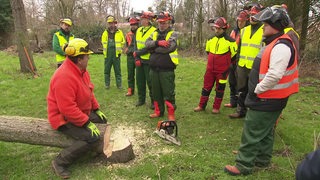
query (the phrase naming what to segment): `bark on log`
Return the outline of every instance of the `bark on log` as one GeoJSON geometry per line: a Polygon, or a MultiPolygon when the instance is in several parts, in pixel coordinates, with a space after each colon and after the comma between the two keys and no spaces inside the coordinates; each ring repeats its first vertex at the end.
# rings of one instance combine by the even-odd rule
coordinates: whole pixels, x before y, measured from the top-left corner
{"type": "MultiPolygon", "coordinates": [[[[49,123],[46,119],[35,118],[15,116],[0,116],[0,140],[10,142],[16,142],[29,144],[36,145],[40,145],[65,148],[69,146],[73,143],[73,139],[66,136],[58,131],[52,129],[49,123]]],[[[114,163],[123,163],[127,162],[131,160],[135,157],[131,144],[127,138],[121,137],[114,137],[111,139],[111,124],[96,124],[101,133],[100,144],[96,150],[98,152],[103,152],[107,161],[114,163]]]]}

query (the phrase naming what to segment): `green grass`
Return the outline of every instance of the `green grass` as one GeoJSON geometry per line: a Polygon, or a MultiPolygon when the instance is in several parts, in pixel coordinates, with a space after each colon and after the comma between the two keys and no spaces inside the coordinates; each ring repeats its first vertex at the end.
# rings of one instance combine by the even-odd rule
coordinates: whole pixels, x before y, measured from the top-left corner
{"type": "MultiPolygon", "coordinates": [[[[189,58],[182,58],[176,72],[176,100],[178,108],[176,112],[176,117],[179,128],[179,136],[182,142],[180,147],[166,144],[159,138],[152,134],[159,119],[149,119],[148,115],[153,112],[146,106],[136,108],[137,95],[130,97],[125,97],[126,90],[121,91],[116,88],[114,75],[112,70],[111,89],[107,90],[104,88],[103,69],[103,55],[91,55],[88,69],[95,87],[95,94],[101,106],[101,109],[107,116],[114,129],[118,126],[143,130],[138,143],[134,144],[134,148],[138,149],[135,160],[126,164],[101,164],[87,157],[71,166],[72,173],[72,179],[181,179],[209,179],[213,177],[217,179],[273,179],[277,180],[294,179],[295,166],[301,161],[305,154],[313,150],[313,132],[319,133],[320,119],[319,115],[320,95],[320,80],[308,78],[308,83],[303,83],[307,79],[299,79],[303,84],[310,84],[301,87],[300,92],[290,98],[287,108],[283,112],[284,120],[280,121],[277,128],[272,163],[272,167],[266,170],[260,170],[248,176],[232,177],[223,172],[223,167],[227,164],[234,164],[235,156],[231,151],[239,149],[243,120],[231,120],[227,116],[235,110],[222,107],[220,115],[211,114],[214,93],[211,94],[211,98],[206,112],[194,113],[193,108],[197,106],[201,91],[206,63],[202,60],[196,60],[189,58]]],[[[31,74],[20,74],[18,57],[0,51],[0,115],[28,116],[46,119],[46,97],[49,81],[56,67],[53,52],[48,52],[34,55],[36,66],[41,77],[36,79],[32,78],[31,74]]],[[[7,142],[0,142],[0,179],[59,179],[54,174],[50,165],[51,161],[61,149],[57,148],[7,142]]],[[[126,60],[123,56],[121,64],[122,70],[123,87],[127,87],[126,60]]],[[[227,89],[223,104],[229,101],[227,89]]]]}

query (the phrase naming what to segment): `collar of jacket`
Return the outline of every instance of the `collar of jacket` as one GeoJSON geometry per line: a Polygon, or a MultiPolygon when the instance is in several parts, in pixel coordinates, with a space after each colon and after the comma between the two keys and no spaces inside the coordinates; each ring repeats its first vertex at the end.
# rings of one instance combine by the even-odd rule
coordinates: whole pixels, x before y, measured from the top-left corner
{"type": "Polygon", "coordinates": [[[263,40],[264,43],[265,41],[266,45],[270,44],[273,40],[283,35],[284,33],[285,32],[281,31],[277,33],[268,37],[265,37],[263,40]]]}
{"type": "Polygon", "coordinates": [[[71,70],[75,73],[80,75],[80,76],[87,71],[85,70],[87,69],[82,70],[70,59],[67,57],[65,62],[63,63],[66,63],[66,66],[70,67],[71,70]]]}

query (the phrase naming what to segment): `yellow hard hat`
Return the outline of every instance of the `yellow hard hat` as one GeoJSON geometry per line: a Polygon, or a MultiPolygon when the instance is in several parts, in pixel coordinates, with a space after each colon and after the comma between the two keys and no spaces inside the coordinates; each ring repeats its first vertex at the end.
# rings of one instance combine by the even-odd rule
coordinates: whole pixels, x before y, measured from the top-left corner
{"type": "Polygon", "coordinates": [[[60,22],[61,23],[65,23],[69,25],[70,26],[72,26],[72,20],[68,18],[63,18],[65,19],[61,19],[60,22]]]}
{"type": "Polygon", "coordinates": [[[112,23],[113,22],[117,23],[117,21],[114,16],[109,15],[108,17],[107,15],[107,23],[112,23]]]}
{"type": "Polygon", "coordinates": [[[76,38],[71,40],[70,39],[69,43],[65,44],[63,48],[67,56],[76,56],[84,54],[90,54],[94,53],[89,49],[89,47],[88,43],[84,40],[79,38],[76,38]]]}

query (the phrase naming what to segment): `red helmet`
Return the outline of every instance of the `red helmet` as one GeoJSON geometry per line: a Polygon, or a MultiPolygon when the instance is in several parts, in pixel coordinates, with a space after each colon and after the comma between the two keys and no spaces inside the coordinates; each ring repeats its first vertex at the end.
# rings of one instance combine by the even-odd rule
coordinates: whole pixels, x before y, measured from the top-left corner
{"type": "Polygon", "coordinates": [[[131,25],[135,25],[139,23],[139,19],[135,17],[131,17],[129,20],[129,24],[131,25]]]}
{"type": "Polygon", "coordinates": [[[162,22],[169,21],[173,19],[169,12],[162,12],[158,15],[157,16],[157,20],[158,22],[162,22]]]}
{"type": "Polygon", "coordinates": [[[262,10],[263,10],[263,6],[259,4],[255,4],[251,7],[250,11],[250,15],[252,16],[258,13],[262,10]]]}
{"type": "Polygon", "coordinates": [[[245,21],[249,20],[249,12],[247,10],[244,10],[240,11],[240,12],[237,17],[237,20],[245,21]]]}
{"type": "Polygon", "coordinates": [[[225,18],[224,17],[220,17],[218,18],[214,21],[214,25],[213,26],[218,28],[227,29],[230,27],[225,18]]]}
{"type": "Polygon", "coordinates": [[[153,16],[155,16],[153,12],[149,11],[145,11],[141,13],[143,14],[139,17],[144,18],[151,19],[155,17],[153,16]]]}

